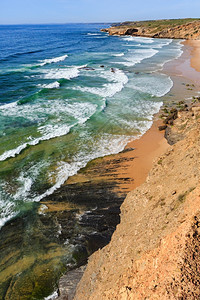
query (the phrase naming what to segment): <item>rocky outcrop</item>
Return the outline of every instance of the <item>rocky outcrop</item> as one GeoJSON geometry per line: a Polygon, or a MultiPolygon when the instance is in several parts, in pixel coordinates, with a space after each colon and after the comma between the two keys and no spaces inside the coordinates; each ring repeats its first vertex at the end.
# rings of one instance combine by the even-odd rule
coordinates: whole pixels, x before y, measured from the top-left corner
{"type": "Polygon", "coordinates": [[[189,110],[179,112],[171,130],[173,135],[178,134],[182,137],[173,146],[169,146],[169,150],[155,161],[154,165],[145,183],[138,188],[128,194],[121,208],[121,221],[113,235],[110,243],[101,250],[97,251],[90,257],[88,265],[76,292],[74,300],[81,300],[146,299],[199,299],[200,291],[200,261],[199,257],[200,245],[200,186],[199,182],[200,176],[200,108],[197,104],[189,110]]]}
{"type": "Polygon", "coordinates": [[[163,22],[159,21],[143,22],[127,23],[123,23],[119,26],[114,26],[106,29],[102,29],[103,32],[107,32],[111,35],[121,35],[140,36],[157,38],[161,38],[184,39],[200,39],[200,21],[195,21],[189,22],[185,24],[177,25],[175,21],[169,24],[168,20],[163,20],[163,22]]]}

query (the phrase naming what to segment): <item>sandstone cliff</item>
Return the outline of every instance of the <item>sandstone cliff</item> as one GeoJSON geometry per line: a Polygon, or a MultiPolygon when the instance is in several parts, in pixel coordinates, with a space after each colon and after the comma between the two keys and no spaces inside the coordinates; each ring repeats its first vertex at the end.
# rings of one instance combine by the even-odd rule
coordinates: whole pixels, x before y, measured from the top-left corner
{"type": "Polygon", "coordinates": [[[145,183],[138,188],[128,194],[121,208],[121,221],[112,237],[110,244],[95,253],[90,257],[88,265],[77,290],[75,300],[97,300],[104,299],[108,300],[119,299],[199,299],[200,291],[200,259],[199,255],[200,247],[200,168],[200,108],[197,104],[192,110],[179,112],[177,118],[168,133],[176,143],[161,157],[157,159],[145,183]]]}
{"type": "Polygon", "coordinates": [[[121,35],[140,36],[158,38],[162,38],[185,39],[200,39],[200,19],[195,20],[191,19],[180,19],[178,20],[163,20],[153,21],[135,22],[131,22],[121,23],[120,25],[111,27],[106,29],[102,29],[102,31],[107,32],[111,35],[121,35]]]}

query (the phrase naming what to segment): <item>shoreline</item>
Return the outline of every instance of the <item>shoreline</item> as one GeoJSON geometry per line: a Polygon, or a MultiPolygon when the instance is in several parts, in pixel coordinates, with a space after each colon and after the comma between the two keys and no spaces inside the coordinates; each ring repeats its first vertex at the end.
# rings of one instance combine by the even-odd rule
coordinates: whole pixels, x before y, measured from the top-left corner
{"type": "MultiPolygon", "coordinates": [[[[27,292],[26,288],[34,275],[41,277],[39,289],[47,294],[52,290],[52,284],[58,281],[61,275],[66,272],[72,272],[68,266],[72,261],[76,272],[78,266],[85,264],[87,259],[92,253],[108,244],[113,233],[119,221],[120,207],[124,200],[128,192],[139,186],[144,182],[153,164],[154,158],[161,154],[168,146],[164,136],[164,131],[160,132],[157,127],[162,122],[159,118],[160,113],[154,116],[153,124],[151,128],[141,137],[130,142],[121,153],[96,159],[92,161],[76,175],[71,177],[63,186],[40,202],[34,204],[33,210],[24,213],[6,224],[1,233],[3,237],[0,246],[2,250],[2,265],[1,280],[5,286],[6,294],[11,295],[16,298],[22,293],[27,292]],[[16,269],[18,273],[25,272],[16,279],[16,284],[9,282],[8,278],[16,276],[16,269]],[[4,250],[4,243],[10,244],[9,253],[4,250]],[[19,245],[23,245],[16,256],[14,251],[19,248],[19,245]],[[30,276],[26,276],[25,270],[31,270],[30,276]],[[31,243],[36,240],[41,242],[37,245],[31,243]],[[69,241],[70,248],[69,253],[66,242],[69,241]],[[12,269],[10,266],[10,261],[9,257],[12,257],[12,269]],[[26,250],[27,245],[33,245],[26,250]],[[29,229],[34,227],[34,231],[29,229]],[[67,255],[71,255],[69,259],[67,255]],[[26,251],[25,256],[23,251],[26,251]]],[[[177,80],[177,84],[172,89],[178,90],[181,85],[182,77],[178,77],[181,81],[177,80]]],[[[184,88],[188,93],[188,97],[194,94],[194,90],[187,90],[186,84],[184,88]]],[[[166,95],[166,103],[169,102],[171,92],[166,95]]],[[[74,281],[78,275],[72,276],[74,281]]],[[[189,81],[185,80],[185,84],[189,81]]]]}
{"type": "MultiPolygon", "coordinates": [[[[153,165],[154,160],[165,153],[170,146],[164,136],[165,131],[159,131],[158,126],[162,124],[162,120],[159,118],[166,104],[165,101],[160,110],[153,118],[153,123],[150,129],[143,135],[139,138],[130,142],[121,153],[101,158],[102,161],[120,160],[114,174],[118,178],[123,178],[121,177],[129,178],[128,182],[123,180],[116,189],[116,193],[124,192],[127,194],[144,183],[153,165]]],[[[175,79],[174,85],[172,89],[164,98],[168,98],[168,104],[170,104],[170,100],[169,94],[174,93],[178,90],[182,96],[186,94],[186,98],[189,98],[196,93],[198,88],[196,87],[189,90],[187,85],[194,81],[194,73],[191,65],[188,68],[188,59],[191,60],[191,53],[189,48],[187,42],[184,42],[184,47],[183,54],[177,59],[166,63],[163,68],[162,72],[171,76],[175,79]],[[192,78],[185,76],[185,69],[180,66],[187,64],[187,74],[193,73],[192,78]],[[184,89],[180,92],[179,90],[181,86],[183,89],[183,80],[187,82],[184,83],[184,89]]],[[[62,293],[66,292],[67,287],[63,286],[65,281],[61,279],[62,285],[62,293]]],[[[170,97],[175,101],[176,105],[178,100],[181,100],[178,92],[177,97],[170,97]]],[[[195,84],[198,80],[198,74],[195,70],[196,79],[195,84]]],[[[69,288],[68,293],[70,294],[71,290],[69,288]]],[[[98,165],[98,159],[96,160],[98,165]]]]}
{"type": "MultiPolygon", "coordinates": [[[[170,76],[173,80],[173,87],[167,94],[162,97],[163,100],[163,104],[157,113],[153,115],[151,127],[141,136],[131,141],[125,146],[124,150],[116,154],[112,154],[92,160],[84,169],[87,169],[93,162],[98,164],[99,160],[107,162],[113,160],[119,160],[121,159],[125,162],[120,162],[117,169],[113,175],[120,178],[123,176],[128,177],[132,182],[126,183],[122,182],[122,189],[129,192],[140,185],[144,182],[151,168],[154,159],[167,149],[167,141],[164,136],[164,131],[159,131],[158,128],[162,124],[162,120],[160,117],[166,104],[174,106],[178,101],[182,100],[183,96],[188,99],[194,96],[194,94],[198,96],[198,92],[200,89],[200,73],[192,68],[198,59],[195,55],[193,47],[198,43],[200,48],[200,41],[189,41],[183,40],[183,53],[177,58],[165,64],[160,72],[170,76]],[[187,87],[192,85],[193,81],[198,85],[191,88],[187,87]],[[130,159],[134,157],[134,161],[130,159]],[[189,63],[191,59],[191,66],[189,63]],[[126,161],[127,157],[128,164],[126,161]]],[[[79,182],[86,181],[89,179],[82,176],[82,172],[80,169],[78,173],[68,178],[68,179],[64,185],[79,182]]],[[[199,72],[200,70],[200,64],[199,66],[199,72]]]]}
{"type": "MultiPolygon", "coordinates": [[[[135,268],[133,260],[132,252],[135,253],[134,246],[128,244],[132,235],[136,235],[143,222],[145,223],[146,216],[143,212],[143,209],[147,206],[151,207],[151,201],[143,200],[144,195],[149,194],[148,188],[143,188],[149,184],[150,179],[153,186],[155,176],[157,182],[157,186],[155,185],[158,195],[151,194],[151,197],[159,198],[159,190],[162,186],[161,178],[156,177],[157,167],[162,175],[165,176],[165,172],[170,162],[169,157],[173,155],[173,150],[168,146],[170,150],[165,153],[158,162],[158,166],[154,165],[153,170],[144,185],[140,184],[144,182],[144,178],[138,181],[139,188],[129,193],[122,205],[121,221],[113,235],[111,242],[105,248],[94,253],[92,257],[89,259],[89,263],[80,283],[74,299],[78,300],[89,299],[118,299],[120,293],[120,299],[135,299],[134,297],[138,297],[137,299],[141,299],[146,296],[145,291],[149,293],[157,293],[157,285],[160,293],[159,284],[156,284],[156,278],[158,277],[159,271],[165,272],[165,267],[162,268],[162,260],[165,261],[166,257],[159,258],[161,263],[157,262],[156,254],[153,251],[153,262],[149,252],[146,255],[144,244],[148,242],[148,238],[142,237],[143,241],[141,245],[138,245],[138,248],[142,247],[135,257],[139,260],[135,268]],[[154,279],[152,279],[150,266],[156,264],[155,269],[159,268],[157,272],[153,270],[156,274],[154,279]],[[164,166],[164,171],[162,167],[163,160],[167,160],[168,164],[164,166]],[[141,224],[134,221],[134,217],[138,218],[141,224]],[[148,269],[146,274],[144,273],[146,269],[146,265],[148,265],[148,269]],[[144,214],[142,219],[139,215],[139,213],[144,214]],[[136,227],[130,226],[132,221],[136,227]],[[138,199],[134,198],[135,204],[132,199],[133,195],[138,199]],[[93,274],[93,279],[91,282],[91,274],[93,274]],[[144,287],[139,287],[142,283],[144,287]],[[133,214],[136,210],[136,215],[133,214]],[[140,252],[143,254],[142,258],[140,252]],[[142,260],[144,256],[145,261],[142,260]],[[137,280],[141,277],[140,281],[137,280]],[[153,282],[154,284],[151,289],[153,282]],[[132,276],[131,269],[133,273],[132,276]]],[[[177,81],[173,89],[173,93],[180,89],[182,86],[182,95],[186,98],[191,98],[193,92],[193,96],[198,95],[200,80],[200,64],[195,63],[198,59],[198,50],[200,47],[200,41],[196,42],[196,41],[184,42],[184,51],[181,57],[176,61],[170,62],[164,66],[164,71],[174,77],[177,77],[177,81]]],[[[145,136],[151,135],[152,128],[138,140],[139,144],[137,145],[141,146],[145,139],[145,136]]],[[[180,122],[181,116],[189,114],[192,116],[192,113],[186,108],[184,114],[180,112],[177,123],[178,125],[180,122]]],[[[175,187],[170,185],[165,187],[170,190],[171,195],[176,195],[177,191],[171,190],[175,187]]],[[[153,234],[152,230],[148,229],[149,225],[147,220],[147,228],[142,230],[146,230],[146,234],[151,236],[153,234]]],[[[166,222],[166,225],[161,229],[165,232],[165,227],[171,227],[170,230],[173,231],[173,226],[170,222],[166,222]]],[[[176,212],[173,212],[174,215],[171,221],[176,223],[177,216],[176,212]]],[[[160,211],[165,205],[163,198],[158,201],[162,202],[161,203],[160,211]]],[[[157,220],[160,216],[156,214],[154,217],[154,222],[157,222],[157,220]]],[[[181,121],[183,125],[179,128],[185,128],[184,117],[181,121]]],[[[183,220],[182,210],[180,210],[180,219],[183,220]]],[[[176,158],[173,162],[176,167],[178,158],[176,158]]],[[[168,260],[173,259],[170,255],[171,253],[169,250],[168,260]]],[[[185,187],[183,182],[179,188],[184,189],[185,187]]],[[[173,173],[173,169],[170,168],[169,176],[173,173]]],[[[184,157],[184,151],[181,154],[178,144],[179,153],[184,157]]],[[[191,188],[187,194],[191,193],[194,188],[191,188]]],[[[195,120],[194,122],[191,117],[190,121],[195,125],[195,120]]],[[[178,179],[174,179],[174,183],[179,182],[178,179]]],[[[190,166],[186,164],[186,170],[190,166]]],[[[179,176],[185,176],[184,172],[179,176]]],[[[160,232],[158,235],[158,241],[160,238],[160,232]]],[[[160,140],[162,145],[163,136],[160,140]]],[[[165,248],[164,240],[163,242],[163,248],[165,248]]],[[[153,128],[156,122],[154,119],[153,128]]],[[[138,148],[138,155],[140,155],[139,148],[138,148]]],[[[173,178],[170,184],[173,185],[173,178]]],[[[153,158],[161,156],[159,154],[153,158]]],[[[151,298],[153,294],[148,294],[151,298]]],[[[171,201],[169,194],[168,200],[171,201]]],[[[159,250],[156,250],[159,256],[159,250]]],[[[169,177],[168,182],[172,179],[169,177]]],[[[151,145],[151,137],[149,141],[151,145]]],[[[177,234],[175,230],[175,238],[177,234]]],[[[137,240],[141,240],[139,236],[137,240]]],[[[161,255],[163,250],[165,249],[161,249],[161,255]]],[[[178,258],[178,262],[180,265],[180,261],[178,258]]],[[[162,278],[166,278],[165,274],[162,278]]],[[[179,101],[184,99],[179,98],[179,101]]],[[[180,221],[181,224],[185,221],[180,221]]],[[[153,229],[153,224],[150,225],[153,229]]],[[[178,249],[181,249],[178,244],[178,249]]],[[[149,236],[149,243],[151,240],[149,236]]],[[[156,205],[153,209],[157,208],[156,205]]],[[[153,249],[155,240],[152,247],[153,249]]],[[[168,247],[171,247],[170,243],[168,247]]],[[[187,221],[189,224],[190,220],[187,221]]],[[[167,194],[167,189],[165,193],[167,194]]],[[[151,216],[151,211],[149,213],[151,216]]],[[[157,230],[159,231],[159,226],[157,230]]]]}

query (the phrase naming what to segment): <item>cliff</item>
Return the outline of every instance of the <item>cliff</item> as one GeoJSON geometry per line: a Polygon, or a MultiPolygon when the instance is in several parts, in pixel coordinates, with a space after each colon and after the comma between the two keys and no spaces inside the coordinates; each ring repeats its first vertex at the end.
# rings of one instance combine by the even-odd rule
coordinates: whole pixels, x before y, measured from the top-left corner
{"type": "Polygon", "coordinates": [[[96,252],[90,257],[88,265],[76,292],[75,300],[144,299],[198,299],[200,294],[200,272],[200,259],[199,255],[200,247],[200,186],[199,182],[200,176],[200,107],[197,102],[192,108],[177,112],[178,116],[173,125],[167,127],[167,136],[172,144],[164,155],[157,159],[144,184],[128,194],[121,208],[121,221],[113,235],[110,243],[102,249],[96,252]]]}
{"type": "Polygon", "coordinates": [[[102,29],[103,32],[107,32],[111,35],[121,35],[140,36],[158,38],[186,39],[200,39],[200,19],[178,19],[176,20],[163,20],[151,21],[131,22],[127,22],[116,25],[106,29],[102,29]]]}

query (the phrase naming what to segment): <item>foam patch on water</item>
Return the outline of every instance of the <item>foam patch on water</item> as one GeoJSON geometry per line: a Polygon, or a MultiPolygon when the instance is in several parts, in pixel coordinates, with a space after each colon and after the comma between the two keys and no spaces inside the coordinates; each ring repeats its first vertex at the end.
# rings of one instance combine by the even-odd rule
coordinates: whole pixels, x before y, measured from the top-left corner
{"type": "MultiPolygon", "coordinates": [[[[9,158],[14,157],[19,154],[25,149],[29,146],[34,146],[43,141],[49,140],[54,138],[68,134],[71,128],[78,124],[82,124],[86,122],[96,111],[98,105],[87,103],[75,103],[71,104],[67,102],[66,104],[61,101],[60,100],[61,106],[59,106],[59,102],[53,103],[53,107],[47,105],[47,113],[57,114],[62,112],[67,113],[71,116],[73,116],[76,120],[73,125],[65,124],[49,124],[38,127],[38,132],[42,135],[37,138],[33,138],[29,137],[29,140],[15,148],[4,152],[0,157],[0,161],[3,161],[9,158]]],[[[39,111],[44,111],[44,107],[39,107],[39,111]]],[[[30,111],[30,107],[31,106],[27,105],[27,112],[30,111]]],[[[11,111],[7,111],[6,115],[10,115],[11,111]]],[[[16,108],[13,113],[16,117],[16,108]]],[[[19,117],[20,115],[21,108],[19,111],[19,117]]],[[[17,108],[21,106],[13,106],[17,108]]],[[[32,111],[34,107],[33,105],[31,111],[32,111]]],[[[23,112],[24,114],[24,109],[23,112]]]]}
{"type": "Polygon", "coordinates": [[[56,300],[58,297],[59,296],[57,291],[53,292],[50,296],[44,298],[44,300],[56,300]]]}
{"type": "Polygon", "coordinates": [[[101,34],[97,33],[87,33],[87,35],[92,36],[97,36],[101,34]]]}
{"type": "Polygon", "coordinates": [[[178,58],[183,54],[183,50],[182,49],[184,46],[182,42],[183,41],[178,41],[177,44],[178,45],[177,54],[175,58],[177,59],[178,58]]]}
{"type": "Polygon", "coordinates": [[[148,75],[139,76],[135,77],[130,86],[130,88],[141,91],[141,92],[150,94],[150,95],[158,97],[162,97],[163,96],[169,92],[173,86],[173,82],[170,77],[167,76],[163,74],[159,74],[159,76],[157,76],[153,74],[146,74],[148,75]]]}
{"type": "Polygon", "coordinates": [[[16,186],[18,186],[16,189],[15,194],[14,192],[10,193],[8,192],[10,183],[8,184],[4,182],[1,181],[0,188],[0,228],[9,220],[17,215],[20,211],[20,205],[24,206],[24,202],[32,202],[32,199],[34,195],[32,194],[31,189],[34,185],[34,181],[37,177],[41,171],[43,167],[47,167],[48,163],[47,161],[40,161],[31,167],[26,171],[22,171],[16,179],[16,186]]]}
{"type": "Polygon", "coordinates": [[[76,102],[78,103],[68,104],[67,108],[67,112],[76,119],[77,119],[79,124],[83,124],[84,123],[95,113],[97,109],[97,105],[89,103],[80,103],[76,102]]]}
{"type": "Polygon", "coordinates": [[[165,46],[167,46],[172,43],[173,40],[171,39],[164,39],[164,41],[162,40],[161,42],[159,39],[159,43],[156,39],[156,42],[158,42],[158,44],[156,44],[152,47],[154,48],[156,48],[160,49],[164,47],[165,46]]]}
{"type": "Polygon", "coordinates": [[[17,106],[17,102],[11,102],[13,103],[9,103],[2,105],[0,105],[0,110],[3,111],[5,110],[6,111],[11,109],[17,106]]]}
{"type": "Polygon", "coordinates": [[[49,84],[39,85],[37,86],[41,88],[52,89],[56,89],[54,88],[58,89],[60,87],[60,83],[56,81],[56,82],[51,83],[49,84]]]}
{"type": "Polygon", "coordinates": [[[50,115],[59,117],[61,114],[70,115],[74,116],[76,118],[81,117],[79,118],[85,117],[86,112],[89,116],[95,112],[98,105],[87,102],[75,102],[71,103],[69,100],[65,99],[61,100],[62,99],[56,99],[54,100],[47,100],[44,102],[36,102],[32,104],[27,103],[22,105],[17,105],[17,102],[11,103],[4,105],[0,106],[0,111],[1,115],[9,117],[24,117],[24,118],[34,122],[38,121],[39,122],[43,122],[48,119],[49,114],[50,115]]]}
{"type": "Polygon", "coordinates": [[[153,38],[141,37],[137,37],[130,36],[126,37],[123,37],[123,40],[128,41],[133,41],[139,43],[151,44],[155,41],[154,40],[153,38]]]}
{"type": "Polygon", "coordinates": [[[124,60],[120,62],[116,62],[116,63],[125,65],[126,66],[133,66],[137,64],[137,63],[141,63],[144,59],[150,58],[152,57],[159,52],[159,51],[152,48],[148,49],[143,49],[131,50],[128,55],[124,57],[124,60]]]}
{"type": "Polygon", "coordinates": [[[0,217],[1,215],[0,222],[0,228],[9,220],[17,215],[18,212],[15,211],[15,206],[14,202],[11,201],[10,196],[10,195],[4,192],[4,184],[2,183],[0,187],[0,217]],[[3,190],[2,188],[3,185],[3,190]]]}
{"type": "Polygon", "coordinates": [[[69,80],[73,78],[78,77],[79,73],[80,73],[79,68],[81,67],[66,67],[68,68],[64,68],[46,69],[41,71],[44,75],[43,74],[42,78],[47,79],[65,79],[69,80]]]}
{"type": "Polygon", "coordinates": [[[124,56],[124,53],[121,53],[117,54],[112,54],[113,56],[118,57],[124,56]]]}
{"type": "Polygon", "coordinates": [[[108,81],[110,82],[103,85],[104,86],[100,88],[96,87],[76,87],[73,89],[78,90],[85,92],[95,94],[105,98],[106,97],[111,97],[115,95],[116,93],[120,92],[128,81],[128,77],[127,76],[122,70],[116,69],[115,68],[114,72],[108,71],[100,71],[102,72],[98,73],[98,76],[104,78],[108,81]]]}
{"type": "Polygon", "coordinates": [[[51,139],[68,134],[72,126],[64,125],[58,126],[60,125],[45,125],[47,126],[42,126],[38,128],[38,131],[44,135],[42,137],[36,138],[21,145],[14,149],[6,151],[1,155],[0,156],[0,161],[3,161],[9,158],[15,157],[17,155],[21,153],[21,151],[25,149],[29,146],[34,146],[38,144],[42,141],[45,141],[51,139]]]}
{"type": "Polygon", "coordinates": [[[46,59],[39,62],[42,62],[38,65],[43,66],[47,64],[58,63],[56,62],[64,61],[68,56],[69,55],[64,55],[62,56],[49,59],[46,59]]]}

